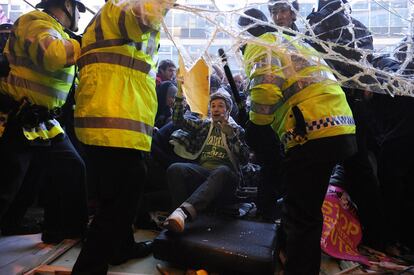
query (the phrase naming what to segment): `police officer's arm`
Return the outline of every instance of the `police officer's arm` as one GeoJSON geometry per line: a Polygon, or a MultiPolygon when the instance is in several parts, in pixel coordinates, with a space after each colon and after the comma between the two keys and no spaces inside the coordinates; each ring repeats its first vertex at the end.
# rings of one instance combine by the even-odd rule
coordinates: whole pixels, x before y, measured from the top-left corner
{"type": "Polygon", "coordinates": [[[80,54],[80,44],[75,39],[65,38],[56,30],[52,23],[41,20],[37,20],[29,25],[24,31],[25,41],[20,42],[25,44],[22,47],[30,57],[33,63],[49,71],[56,71],[60,69],[74,65],[80,54]]]}
{"type": "Polygon", "coordinates": [[[274,53],[270,52],[271,50],[261,46],[255,45],[248,45],[245,50],[244,56],[245,60],[246,73],[249,77],[251,81],[250,93],[251,101],[251,108],[249,114],[250,121],[257,125],[268,125],[272,123],[274,119],[274,113],[278,104],[279,104],[283,97],[281,89],[284,79],[282,68],[280,67],[281,61],[274,53]]]}

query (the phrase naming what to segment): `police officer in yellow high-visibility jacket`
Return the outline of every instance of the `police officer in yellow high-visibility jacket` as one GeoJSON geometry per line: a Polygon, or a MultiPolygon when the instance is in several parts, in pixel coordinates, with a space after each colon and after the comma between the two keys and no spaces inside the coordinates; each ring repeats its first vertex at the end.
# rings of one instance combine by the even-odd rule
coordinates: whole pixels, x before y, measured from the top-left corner
{"type": "MultiPolygon", "coordinates": [[[[257,20],[258,25],[247,27],[253,24],[253,19],[242,16],[238,23],[252,34],[258,36],[258,42],[249,42],[244,50],[244,61],[246,72],[250,80],[250,90],[251,100],[250,121],[257,125],[271,125],[284,145],[286,155],[282,169],[286,190],[282,220],[284,232],[286,236],[284,248],[287,258],[284,274],[319,274],[320,258],[320,240],[323,222],[321,208],[333,168],[336,163],[354,154],[356,149],[354,120],[344,94],[324,60],[318,57],[316,51],[299,38],[276,32],[267,32],[267,27],[257,20]]],[[[263,13],[255,8],[244,12],[249,16],[267,21],[263,13]]]]}
{"type": "Polygon", "coordinates": [[[155,71],[160,35],[160,21],[173,2],[165,0],[108,0],[90,23],[83,36],[81,54],[78,64],[80,69],[80,82],[75,97],[76,102],[75,117],[75,132],[80,141],[84,144],[88,160],[88,172],[96,183],[99,203],[99,210],[93,221],[86,241],[73,270],[73,274],[104,274],[107,270],[108,263],[119,264],[129,259],[148,255],[151,251],[152,243],[135,243],[131,229],[139,195],[145,179],[145,170],[143,164],[143,152],[150,151],[154,122],[157,109],[157,98],[155,90],[155,71]]]}
{"type": "MultiPolygon", "coordinates": [[[[4,51],[11,68],[9,75],[0,81],[0,95],[2,103],[0,112],[7,121],[6,127],[0,138],[0,217],[18,226],[19,220],[11,215],[5,213],[23,185],[25,190],[35,183],[27,180],[28,171],[34,164],[38,165],[34,173],[43,173],[47,175],[47,192],[53,192],[46,196],[45,222],[43,238],[44,242],[58,242],[65,238],[82,236],[86,228],[87,217],[85,175],[84,163],[65,134],[57,119],[62,105],[63,105],[74,82],[75,62],[80,55],[80,46],[78,41],[70,38],[65,29],[76,31],[80,12],[85,12],[85,7],[80,0],[44,0],[36,6],[44,11],[33,11],[23,15],[15,22],[4,51]]],[[[28,204],[28,199],[19,203],[13,202],[13,206],[22,208],[21,203],[28,204]]],[[[9,209],[9,213],[14,211],[16,209],[9,209]]]]}

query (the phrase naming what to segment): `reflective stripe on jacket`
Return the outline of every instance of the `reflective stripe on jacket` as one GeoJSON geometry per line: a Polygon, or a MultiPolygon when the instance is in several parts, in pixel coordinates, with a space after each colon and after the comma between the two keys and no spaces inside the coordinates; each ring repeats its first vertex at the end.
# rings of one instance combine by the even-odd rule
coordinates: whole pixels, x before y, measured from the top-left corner
{"type": "MultiPolygon", "coordinates": [[[[80,56],[80,45],[76,40],[72,39],[65,33],[63,27],[54,18],[43,12],[39,11],[33,11],[23,15],[16,21],[4,51],[9,61],[11,70],[9,75],[1,83],[1,89],[17,101],[27,98],[33,104],[46,107],[50,110],[62,106],[65,102],[70,89],[73,83],[75,72],[75,60],[80,56]]],[[[25,135],[30,141],[37,138],[46,139],[52,138],[64,132],[59,124],[56,120],[52,120],[45,124],[52,125],[44,128],[44,124],[32,129],[25,130],[25,135]]]]}
{"type": "Polygon", "coordinates": [[[157,108],[157,98],[155,90],[155,71],[158,47],[160,36],[159,31],[151,29],[142,24],[128,7],[126,0],[124,5],[117,0],[107,2],[88,25],[82,40],[82,54],[78,62],[80,70],[80,83],[75,95],[76,102],[75,117],[75,128],[76,134],[80,141],[90,145],[128,148],[149,151],[151,146],[152,134],[157,108]]]}
{"type": "Polygon", "coordinates": [[[250,120],[259,125],[272,125],[287,150],[298,144],[302,144],[309,140],[339,135],[355,133],[355,126],[352,114],[346,100],[345,95],[325,61],[319,57],[316,51],[298,38],[283,34],[271,33],[266,33],[259,38],[269,46],[250,43],[245,47],[244,60],[246,73],[250,80],[251,107],[250,114],[250,120]],[[303,117],[305,136],[299,138],[295,130],[298,124],[292,109],[294,105],[298,107],[303,117]]]}

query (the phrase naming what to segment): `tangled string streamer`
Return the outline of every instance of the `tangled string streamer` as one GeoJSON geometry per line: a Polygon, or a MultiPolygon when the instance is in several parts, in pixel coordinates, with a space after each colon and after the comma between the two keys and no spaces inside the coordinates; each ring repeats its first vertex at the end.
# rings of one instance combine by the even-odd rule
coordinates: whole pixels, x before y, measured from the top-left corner
{"type": "MultiPolygon", "coordinates": [[[[290,43],[296,40],[308,43],[318,51],[318,55],[328,63],[341,86],[366,91],[393,95],[414,96],[413,24],[414,6],[413,0],[407,0],[408,16],[401,15],[386,2],[378,0],[370,0],[386,12],[403,20],[408,24],[404,34],[399,33],[401,40],[393,49],[387,52],[374,50],[373,43],[375,39],[365,26],[353,17],[351,4],[344,0],[319,0],[319,6],[325,4],[324,10],[315,3],[314,13],[304,16],[293,6],[291,0],[275,0],[285,2],[295,12],[297,17],[296,24],[301,26],[299,31],[277,26],[273,23],[270,17],[267,23],[248,16],[256,25],[264,25],[274,29],[274,31],[293,34],[294,38],[290,43]]],[[[221,60],[219,56],[211,53],[210,48],[220,39],[226,38],[229,43],[224,49],[227,57],[243,68],[243,59],[240,49],[245,43],[255,43],[276,51],[278,50],[289,51],[289,45],[285,43],[281,45],[273,45],[253,36],[248,33],[246,28],[240,27],[237,23],[240,16],[245,16],[244,11],[251,8],[263,8],[267,3],[256,3],[246,0],[239,0],[229,4],[227,0],[203,0],[207,4],[202,6],[179,2],[171,8],[205,20],[206,43],[203,51],[197,56],[190,54],[179,38],[173,35],[173,26],[163,23],[164,32],[171,39],[189,68],[201,55],[212,66],[221,65],[221,60]]]]}

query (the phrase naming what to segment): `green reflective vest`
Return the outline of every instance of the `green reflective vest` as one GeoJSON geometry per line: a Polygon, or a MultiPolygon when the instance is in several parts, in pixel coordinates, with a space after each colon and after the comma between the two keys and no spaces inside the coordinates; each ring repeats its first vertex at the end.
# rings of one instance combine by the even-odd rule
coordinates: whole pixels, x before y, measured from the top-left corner
{"type": "MultiPolygon", "coordinates": [[[[57,107],[61,107],[65,102],[68,94],[73,82],[75,73],[75,60],[80,56],[80,44],[75,40],[68,37],[60,23],[46,13],[39,11],[33,11],[23,15],[15,22],[13,30],[7,43],[4,51],[9,61],[11,70],[7,78],[3,79],[0,84],[0,89],[5,93],[12,96],[17,102],[26,97],[32,104],[40,105],[46,107],[50,110],[57,107]]],[[[56,120],[50,120],[44,123],[40,123],[36,128],[22,130],[27,139],[32,140],[37,138],[46,139],[52,138],[59,134],[64,133],[64,131],[56,120]]]]}

